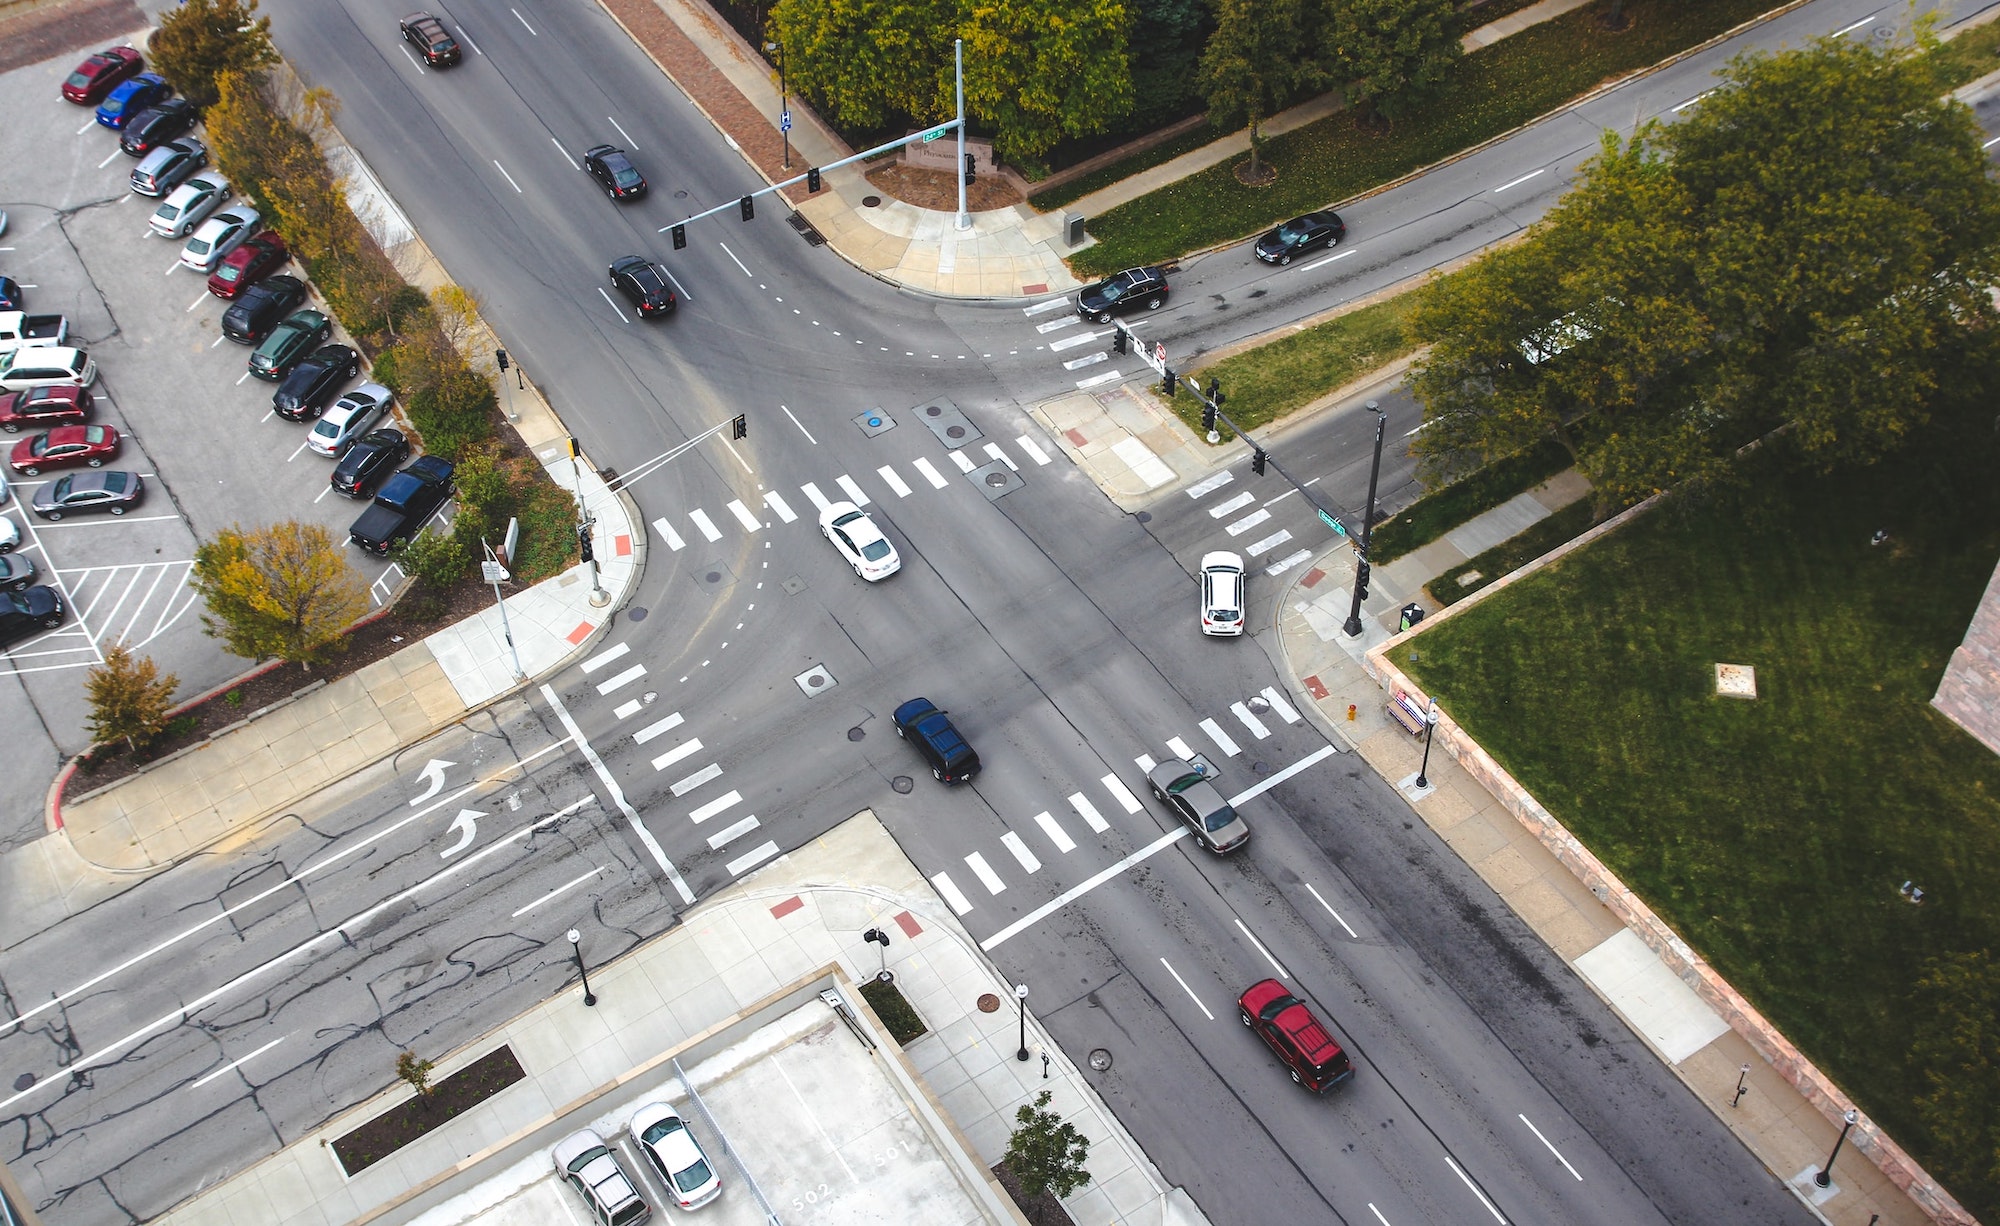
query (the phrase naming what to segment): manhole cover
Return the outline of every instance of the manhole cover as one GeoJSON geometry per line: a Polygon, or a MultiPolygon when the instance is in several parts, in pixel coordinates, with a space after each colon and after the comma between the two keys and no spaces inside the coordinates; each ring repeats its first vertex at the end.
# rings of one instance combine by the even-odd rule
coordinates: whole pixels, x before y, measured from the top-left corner
{"type": "Polygon", "coordinates": [[[1254,774],[1262,776],[1269,773],[1270,769],[1269,764],[1263,761],[1254,761],[1251,766],[1254,774]]]}
{"type": "Polygon", "coordinates": [[[804,694],[810,698],[833,688],[837,683],[825,666],[816,666],[811,669],[796,676],[795,681],[804,694]]]}
{"type": "Polygon", "coordinates": [[[1141,511],[1136,513],[1134,517],[1137,522],[1141,524],[1145,524],[1150,522],[1152,517],[1149,511],[1141,511]]]}
{"type": "Polygon", "coordinates": [[[718,571],[709,571],[704,576],[704,581],[710,583],[717,583],[721,581],[723,575],[718,571]]]}
{"type": "MultiPolygon", "coordinates": [[[[37,1079],[33,1073],[23,1073],[14,1080],[14,1089],[18,1092],[25,1092],[33,1086],[37,1079]]],[[[997,1009],[997,997],[994,1002],[997,1009]]]]}
{"type": "Polygon", "coordinates": [[[645,620],[648,614],[648,610],[644,607],[640,606],[634,606],[627,610],[626,617],[633,622],[640,622],[645,620]]]}
{"type": "Polygon", "coordinates": [[[781,589],[790,595],[795,595],[806,589],[807,583],[801,578],[795,575],[787,578],[781,582],[781,589]]]}
{"type": "Polygon", "coordinates": [[[901,795],[907,795],[911,793],[914,786],[914,779],[909,776],[898,776],[891,779],[890,784],[892,790],[901,795]]]}
{"type": "Polygon", "coordinates": [[[1265,697],[1259,695],[1247,700],[1246,706],[1255,714],[1263,714],[1271,709],[1271,704],[1265,697]]]}
{"type": "Polygon", "coordinates": [[[1110,1051],[1100,1048],[1091,1050],[1087,1058],[1088,1066],[1095,1071],[1102,1072],[1107,1071],[1112,1065],[1112,1057],[1110,1051]]]}
{"type": "Polygon", "coordinates": [[[865,738],[867,732],[862,728],[858,726],[849,729],[846,734],[847,738],[850,742],[859,742],[865,738]]]}
{"type": "Polygon", "coordinates": [[[897,423],[882,409],[879,407],[863,412],[853,419],[866,437],[875,437],[893,428],[897,423]]]}
{"type": "Polygon", "coordinates": [[[989,472],[984,479],[985,484],[998,488],[1008,485],[1008,474],[1004,472],[989,472]]]}
{"type": "Polygon", "coordinates": [[[941,416],[944,410],[940,405],[933,404],[924,406],[924,411],[927,416],[936,417],[941,416]]]}
{"type": "Polygon", "coordinates": [[[868,195],[863,197],[862,201],[863,207],[874,208],[881,206],[881,198],[876,195],[868,195]]]}
{"type": "Polygon", "coordinates": [[[958,425],[954,425],[947,428],[945,433],[953,439],[958,439],[963,438],[966,433],[966,427],[958,425]]]}
{"type": "Polygon", "coordinates": [[[1024,487],[1023,479],[1003,462],[998,461],[972,470],[967,475],[989,500],[996,500],[1008,493],[1024,487]]]}
{"type": "Polygon", "coordinates": [[[998,995],[991,993],[986,993],[979,996],[976,1003],[979,1010],[985,1013],[992,1013],[997,1012],[1000,1006],[1000,1001],[998,995]]]}
{"type": "Polygon", "coordinates": [[[643,694],[641,700],[643,705],[651,706],[657,698],[657,692],[648,691],[643,694]]]}
{"type": "Polygon", "coordinates": [[[685,190],[678,190],[673,193],[673,197],[676,199],[683,199],[687,198],[688,192],[685,190]]]}

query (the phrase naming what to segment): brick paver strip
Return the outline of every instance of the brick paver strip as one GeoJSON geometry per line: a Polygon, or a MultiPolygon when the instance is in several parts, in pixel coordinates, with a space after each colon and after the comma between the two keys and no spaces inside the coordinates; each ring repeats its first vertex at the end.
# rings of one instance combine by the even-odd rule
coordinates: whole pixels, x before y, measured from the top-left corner
{"type": "Polygon", "coordinates": [[[0,72],[8,72],[69,52],[79,53],[98,50],[145,28],[149,21],[133,0],[83,0],[79,2],[32,10],[0,23],[0,72]]]}

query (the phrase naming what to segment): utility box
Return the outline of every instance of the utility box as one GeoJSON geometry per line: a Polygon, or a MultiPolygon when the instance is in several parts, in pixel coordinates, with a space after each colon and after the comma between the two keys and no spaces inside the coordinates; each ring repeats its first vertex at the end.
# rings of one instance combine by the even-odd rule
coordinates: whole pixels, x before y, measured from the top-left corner
{"type": "Polygon", "coordinates": [[[1085,231],[1085,217],[1078,213],[1064,213],[1064,229],[1067,245],[1073,248],[1080,246],[1088,240],[1085,231]]]}

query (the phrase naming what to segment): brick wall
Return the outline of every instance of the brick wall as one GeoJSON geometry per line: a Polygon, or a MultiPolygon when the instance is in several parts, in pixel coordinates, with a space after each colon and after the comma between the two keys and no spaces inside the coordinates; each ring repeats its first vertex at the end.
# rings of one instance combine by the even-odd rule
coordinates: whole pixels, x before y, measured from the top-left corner
{"type": "Polygon", "coordinates": [[[1955,650],[1931,704],[1996,753],[2000,753],[2000,567],[1995,573],[1984,593],[1960,647],[1955,650]]]}

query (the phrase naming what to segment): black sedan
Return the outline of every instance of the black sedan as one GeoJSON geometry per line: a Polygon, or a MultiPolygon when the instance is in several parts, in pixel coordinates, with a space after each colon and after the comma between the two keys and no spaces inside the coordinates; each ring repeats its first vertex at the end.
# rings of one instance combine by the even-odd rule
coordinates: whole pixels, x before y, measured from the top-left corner
{"type": "Polygon", "coordinates": [[[1100,323],[1108,322],[1114,314],[1123,314],[1141,308],[1150,311],[1159,309],[1167,300],[1169,289],[1164,269],[1156,266],[1147,266],[1127,270],[1082,290],[1077,301],[1077,311],[1082,317],[1100,323]]]}
{"type": "Polygon", "coordinates": [[[53,629],[61,625],[65,608],[59,595],[53,588],[39,585],[0,594],[0,643],[10,644],[44,629],[53,629]]]}
{"type": "Polygon", "coordinates": [[[197,117],[193,104],[185,98],[175,97],[163,100],[132,118],[124,128],[120,141],[120,149],[129,156],[141,157],[156,147],[189,131],[195,124],[197,117]]]}
{"type": "Polygon", "coordinates": [[[142,501],[144,486],[141,476],[133,471],[96,470],[66,475],[40,489],[32,501],[32,511],[41,518],[53,521],[62,519],[65,515],[98,512],[121,515],[142,501]]]}
{"type": "Polygon", "coordinates": [[[1346,227],[1338,215],[1329,211],[1321,211],[1307,214],[1293,219],[1267,233],[1256,242],[1254,249],[1256,257],[1263,262],[1287,266],[1294,257],[1315,247],[1332,248],[1344,238],[1346,227]]]}
{"type": "Polygon", "coordinates": [[[297,422],[318,416],[340,388],[360,372],[359,354],[352,348],[336,343],[322,346],[294,367],[285,377],[273,397],[274,410],[281,416],[297,422]]]}
{"type": "Polygon", "coordinates": [[[401,431],[391,428],[381,428],[369,432],[353,443],[332,472],[330,483],[334,492],[356,499],[369,499],[379,484],[396,470],[412,449],[401,431]]]}
{"type": "Polygon", "coordinates": [[[36,567],[32,559],[20,554],[11,552],[0,554],[0,589],[21,590],[33,584],[36,577],[36,567]]]}
{"type": "Polygon", "coordinates": [[[225,310],[221,323],[222,332],[231,340],[244,344],[258,344],[280,320],[298,308],[305,300],[307,287],[300,279],[287,275],[269,277],[249,287],[225,310]]]}
{"type": "Polygon", "coordinates": [[[419,12],[402,18],[400,25],[404,39],[421,55],[426,63],[433,67],[456,65],[461,61],[461,51],[458,43],[438,18],[427,12],[419,12]]]}
{"type": "Polygon", "coordinates": [[[638,199],[646,195],[648,184],[625,151],[608,144],[601,144],[584,151],[583,160],[585,168],[607,192],[612,199],[621,201],[638,199]]]}
{"type": "Polygon", "coordinates": [[[634,255],[620,258],[610,265],[609,272],[612,284],[631,302],[642,319],[670,314],[676,309],[677,300],[664,267],[639,256],[634,255]]]}

